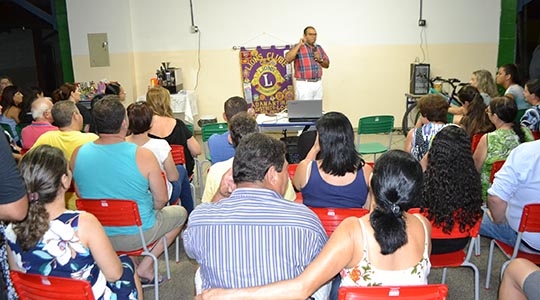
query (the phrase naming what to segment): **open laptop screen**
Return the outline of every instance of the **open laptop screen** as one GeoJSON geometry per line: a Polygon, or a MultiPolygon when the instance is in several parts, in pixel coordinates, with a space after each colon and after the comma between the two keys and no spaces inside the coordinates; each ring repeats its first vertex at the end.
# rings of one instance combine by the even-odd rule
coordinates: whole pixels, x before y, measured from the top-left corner
{"type": "Polygon", "coordinates": [[[288,118],[290,122],[310,122],[317,121],[322,115],[322,100],[292,100],[287,102],[288,118]]]}

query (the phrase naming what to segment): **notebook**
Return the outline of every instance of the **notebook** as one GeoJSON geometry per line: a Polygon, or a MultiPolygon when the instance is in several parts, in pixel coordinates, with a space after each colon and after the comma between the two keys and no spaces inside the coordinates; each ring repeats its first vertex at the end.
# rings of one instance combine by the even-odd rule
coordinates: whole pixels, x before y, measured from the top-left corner
{"type": "Polygon", "coordinates": [[[322,100],[292,100],[287,102],[288,118],[289,122],[314,122],[318,120],[322,115],[322,100]]]}

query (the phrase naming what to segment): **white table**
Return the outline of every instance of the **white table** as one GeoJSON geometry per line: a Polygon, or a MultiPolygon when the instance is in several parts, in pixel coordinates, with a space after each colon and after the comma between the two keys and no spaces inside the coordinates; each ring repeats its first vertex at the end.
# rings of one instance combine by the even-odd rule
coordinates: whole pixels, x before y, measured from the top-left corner
{"type": "MultiPolygon", "coordinates": [[[[194,122],[194,117],[198,115],[197,95],[194,91],[190,90],[183,90],[176,94],[171,94],[171,106],[173,113],[184,113],[184,117],[186,121],[193,124],[194,122]]],[[[146,101],[146,96],[142,95],[137,98],[137,101],[146,101]]]]}
{"type": "Polygon", "coordinates": [[[316,123],[315,121],[307,122],[290,122],[288,118],[288,113],[280,113],[270,116],[263,114],[258,114],[256,119],[259,127],[262,132],[266,129],[274,130],[278,129],[285,130],[285,131],[289,129],[298,130],[299,128],[303,128],[302,132],[303,131],[308,130],[310,126],[314,126],[316,123]]]}

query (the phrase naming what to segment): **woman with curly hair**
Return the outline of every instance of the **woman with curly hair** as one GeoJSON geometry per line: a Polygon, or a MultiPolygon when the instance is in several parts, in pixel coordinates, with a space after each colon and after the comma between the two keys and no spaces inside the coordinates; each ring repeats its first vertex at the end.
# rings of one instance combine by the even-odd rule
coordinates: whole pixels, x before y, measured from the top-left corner
{"type": "Polygon", "coordinates": [[[471,86],[476,87],[479,91],[483,99],[485,105],[488,105],[491,99],[498,96],[498,92],[496,84],[494,79],[491,73],[487,70],[477,70],[473,72],[471,77],[470,84],[471,86]]]}
{"type": "Polygon", "coordinates": [[[465,109],[465,113],[459,124],[463,127],[471,139],[475,134],[491,132],[495,129],[485,112],[486,106],[483,101],[483,99],[479,90],[471,85],[467,85],[458,92],[458,98],[463,102],[463,106],[465,109]]]}
{"type": "Polygon", "coordinates": [[[91,214],[81,211],[72,211],[65,208],[65,193],[71,183],[72,176],[65,157],[60,149],[47,145],[41,145],[34,148],[24,155],[19,166],[28,194],[29,204],[28,215],[23,221],[11,223],[6,230],[9,260],[11,269],[29,273],[72,278],[90,281],[96,299],[133,299],[142,298],[142,292],[139,281],[130,258],[126,256],[118,257],[98,220],[91,214]]]}
{"type": "Polygon", "coordinates": [[[298,164],[293,180],[295,187],[302,192],[303,202],[306,206],[317,207],[354,208],[369,207],[367,182],[372,170],[364,161],[356,150],[354,143],[354,131],[348,118],[340,112],[328,112],[316,122],[317,135],[313,146],[305,158],[298,164]]]}
{"type": "Polygon", "coordinates": [[[521,143],[534,140],[531,131],[525,127],[521,127],[519,123],[515,121],[516,116],[518,111],[516,103],[513,99],[504,96],[494,98],[486,109],[486,113],[491,122],[495,125],[496,130],[483,135],[473,155],[474,162],[478,172],[480,172],[483,189],[482,194],[485,200],[487,196],[487,190],[489,186],[489,179],[493,162],[500,160],[505,160],[513,149],[521,143]]]}
{"type": "MultiPolygon", "coordinates": [[[[427,216],[433,227],[442,227],[444,233],[449,233],[457,226],[461,232],[467,232],[482,216],[482,191],[479,173],[476,170],[472,156],[470,139],[462,128],[450,124],[438,132],[433,141],[427,156],[427,168],[424,173],[424,181],[422,210],[427,211],[427,216]]],[[[432,240],[432,254],[437,254],[453,252],[464,248],[468,242],[470,238],[432,240]]]]}

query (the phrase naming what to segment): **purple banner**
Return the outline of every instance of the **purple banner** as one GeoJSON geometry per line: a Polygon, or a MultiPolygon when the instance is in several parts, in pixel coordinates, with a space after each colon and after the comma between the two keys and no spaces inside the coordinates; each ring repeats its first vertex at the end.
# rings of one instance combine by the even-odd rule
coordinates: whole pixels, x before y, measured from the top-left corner
{"type": "Polygon", "coordinates": [[[249,50],[242,48],[240,52],[240,61],[242,72],[242,77],[244,96],[246,100],[257,113],[263,113],[270,114],[279,112],[286,108],[287,100],[294,100],[294,90],[292,80],[292,69],[291,64],[287,64],[284,56],[289,47],[278,48],[272,46],[268,48],[259,47],[249,50]]]}

